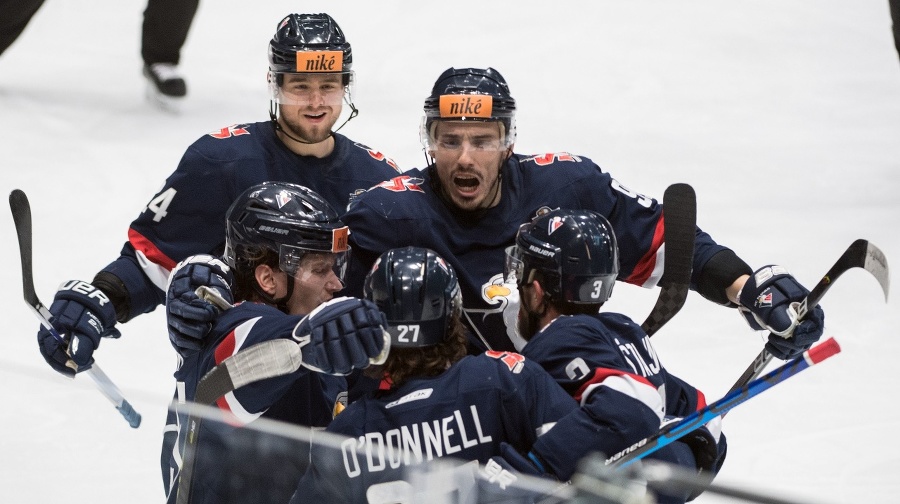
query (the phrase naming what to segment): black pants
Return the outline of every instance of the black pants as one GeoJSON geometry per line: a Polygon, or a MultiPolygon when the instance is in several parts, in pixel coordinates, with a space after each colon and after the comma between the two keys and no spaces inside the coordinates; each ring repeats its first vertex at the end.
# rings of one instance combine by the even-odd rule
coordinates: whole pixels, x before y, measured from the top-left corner
{"type": "Polygon", "coordinates": [[[167,63],[178,64],[180,59],[180,51],[186,40],[189,29],[198,7],[199,0],[148,0],[142,27],[142,42],[141,55],[145,64],[160,63],[167,63]]]}
{"type": "Polygon", "coordinates": [[[892,22],[893,38],[898,55],[900,55],[900,0],[889,0],[891,18],[892,22]]]}
{"type": "MultiPolygon", "coordinates": [[[[162,62],[177,64],[180,59],[180,51],[186,40],[188,32],[198,7],[199,0],[148,0],[142,27],[142,39],[141,55],[144,63],[149,64],[162,62]]],[[[0,55],[4,52],[20,35],[30,20],[44,2],[44,0],[0,0],[0,55]]]]}
{"type": "Polygon", "coordinates": [[[44,2],[44,0],[0,0],[0,40],[0,55],[17,39],[33,16],[44,2]]]}

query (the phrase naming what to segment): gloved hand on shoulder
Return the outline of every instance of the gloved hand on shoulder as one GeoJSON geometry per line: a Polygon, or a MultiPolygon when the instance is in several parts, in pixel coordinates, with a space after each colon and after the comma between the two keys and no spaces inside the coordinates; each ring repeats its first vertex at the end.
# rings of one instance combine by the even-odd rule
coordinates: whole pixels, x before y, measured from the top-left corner
{"type": "Polygon", "coordinates": [[[390,348],[390,337],[387,331],[387,321],[385,316],[372,301],[349,297],[339,297],[322,304],[301,320],[294,329],[293,338],[301,344],[303,366],[314,371],[334,375],[346,375],[356,370],[365,368],[371,364],[376,365],[384,364],[390,348]]]}
{"type": "Polygon", "coordinates": [[[799,304],[810,293],[784,267],[770,265],[759,269],[750,276],[738,295],[740,303],[740,311],[753,330],[766,330],[770,332],[766,349],[775,357],[786,360],[798,357],[822,336],[824,328],[824,311],[818,306],[810,310],[801,321],[797,311],[799,304]]]}
{"type": "Polygon", "coordinates": [[[91,367],[93,363],[93,353],[99,345],[101,337],[119,338],[121,334],[115,327],[116,321],[116,311],[113,304],[105,293],[90,283],[78,280],[70,280],[61,285],[49,309],[52,315],[51,322],[61,340],[48,329],[42,326],[36,334],[40,351],[46,362],[55,370],[70,377],[91,367]]]}
{"type": "Polygon", "coordinates": [[[211,329],[213,323],[223,308],[199,296],[196,292],[199,287],[205,286],[215,292],[228,305],[233,304],[233,297],[230,286],[234,280],[230,268],[221,259],[204,254],[187,257],[177,265],[170,275],[166,295],[166,314],[169,337],[174,348],[182,355],[199,350],[203,347],[205,338],[211,329]]]}

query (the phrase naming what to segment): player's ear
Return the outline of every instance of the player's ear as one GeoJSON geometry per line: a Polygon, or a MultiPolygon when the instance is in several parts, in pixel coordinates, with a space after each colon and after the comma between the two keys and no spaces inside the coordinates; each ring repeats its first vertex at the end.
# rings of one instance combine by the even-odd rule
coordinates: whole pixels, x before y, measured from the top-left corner
{"type": "Polygon", "coordinates": [[[545,290],[544,290],[540,280],[535,279],[531,284],[532,288],[529,293],[530,299],[532,306],[540,306],[540,305],[544,299],[545,294],[545,290]]]}
{"type": "Polygon", "coordinates": [[[264,292],[273,297],[277,297],[276,294],[278,287],[277,275],[280,271],[276,272],[271,266],[263,264],[257,266],[254,272],[256,281],[260,288],[264,292]]]}

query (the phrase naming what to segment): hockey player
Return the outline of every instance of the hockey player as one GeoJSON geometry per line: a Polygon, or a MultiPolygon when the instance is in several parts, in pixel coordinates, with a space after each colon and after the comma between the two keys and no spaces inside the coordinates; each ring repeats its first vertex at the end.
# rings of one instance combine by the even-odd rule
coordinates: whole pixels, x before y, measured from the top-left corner
{"type": "MultiPolygon", "coordinates": [[[[432,249],[451,264],[460,276],[465,320],[472,332],[471,343],[475,351],[517,349],[525,343],[514,331],[519,306],[516,286],[503,282],[504,249],[513,244],[518,226],[542,211],[558,208],[594,210],[609,219],[619,240],[620,266],[618,280],[652,288],[662,275],[664,218],[661,204],[622,185],[588,158],[563,152],[527,156],[514,153],[516,104],[503,77],[495,69],[450,68],[440,75],[425,102],[421,138],[432,164],[379,184],[356,198],[343,218],[352,231],[354,259],[347,285],[351,294],[360,293],[364,274],[381,252],[410,244],[432,249]]],[[[772,331],[766,346],[776,357],[784,359],[798,355],[821,336],[825,317],[819,306],[800,322],[791,306],[809,292],[782,268],[763,267],[756,273],[731,250],[717,243],[698,227],[691,279],[692,289],[717,304],[738,308],[754,329],[772,331]]]]}
{"type": "MultiPolygon", "coordinates": [[[[551,437],[538,440],[527,458],[507,451],[507,460],[522,470],[544,472],[551,468],[555,474],[567,478],[574,472],[578,460],[591,451],[613,455],[657,431],[666,416],[685,417],[706,406],[703,393],[666,371],[641,325],[622,314],[600,312],[601,307],[610,296],[618,275],[619,257],[616,237],[611,225],[604,217],[593,211],[562,209],[548,212],[521,226],[514,245],[508,248],[505,273],[509,282],[518,285],[520,300],[518,324],[520,334],[528,342],[522,352],[526,358],[539,364],[582,405],[579,412],[560,421],[555,427],[583,441],[562,452],[546,449],[551,437]]],[[[719,422],[684,437],[672,450],[654,458],[686,466],[693,460],[699,472],[715,476],[724,461],[726,446],[719,422]]],[[[693,499],[698,493],[661,495],[659,502],[682,502],[693,499]]]]}
{"type": "MultiPolygon", "coordinates": [[[[584,392],[593,398],[580,408],[535,361],[513,352],[489,351],[477,356],[466,356],[466,337],[461,317],[460,293],[454,269],[432,251],[414,246],[387,251],[377,261],[365,281],[364,296],[385,312],[391,338],[391,352],[384,365],[384,378],[380,390],[350,404],[325,430],[347,436],[340,455],[326,453],[315,457],[291,502],[360,502],[372,485],[380,485],[380,495],[390,495],[390,502],[410,500],[408,495],[384,493],[409,488],[393,482],[403,479],[405,467],[445,457],[480,461],[489,477],[504,483],[516,478],[509,470],[535,475],[547,475],[564,480],[571,477],[580,458],[593,451],[622,449],[658,431],[662,414],[661,396],[645,378],[626,372],[632,369],[621,359],[614,364],[620,379],[609,378],[608,391],[584,392]],[[627,396],[632,390],[637,398],[627,396]]],[[[691,446],[678,441],[654,454],[654,458],[694,468],[696,463],[691,446]]],[[[706,428],[687,436],[705,461],[715,458],[715,444],[706,428]]],[[[620,352],[618,348],[603,343],[594,349],[607,355],[620,352]]],[[[684,495],[662,502],[684,502],[684,495]]],[[[664,369],[654,379],[661,382],[666,378],[664,369]]]]}
{"type": "MultiPolygon", "coordinates": [[[[301,346],[303,366],[293,373],[247,384],[222,397],[215,404],[236,423],[248,424],[260,416],[303,425],[324,427],[346,399],[346,383],[342,375],[367,366],[388,344],[384,316],[373,303],[355,298],[331,298],[342,287],[341,278],[347,253],[347,230],[334,210],[321,197],[304,187],[286,183],[263,183],[246,190],[228,210],[225,260],[234,273],[234,292],[239,304],[223,312],[215,321],[209,334],[210,344],[201,351],[186,355],[175,375],[178,384],[176,405],[193,400],[198,381],[211,369],[229,357],[256,344],[278,338],[296,341],[301,346]]],[[[285,453],[245,431],[209,421],[201,423],[190,487],[179,485],[187,426],[184,414],[170,415],[162,456],[169,461],[165,484],[170,503],[174,501],[178,492],[189,492],[191,502],[287,502],[302,472],[302,465],[279,464],[277,477],[273,477],[270,465],[279,454],[289,461],[297,461],[297,453],[285,453]],[[260,449],[233,449],[243,442],[260,449]]],[[[189,281],[190,272],[177,268],[171,282],[189,281]]],[[[223,289],[219,293],[230,299],[231,292],[223,289]]]]}
{"type": "MultiPolygon", "coordinates": [[[[37,333],[40,352],[53,369],[70,376],[90,366],[101,337],[119,337],[116,325],[153,310],[165,300],[165,286],[170,271],[178,262],[193,254],[221,255],[224,246],[226,210],[240,193],[257,183],[273,180],[297,183],[313,189],[342,213],[351,195],[399,173],[391,159],[332,130],[342,111],[342,100],[350,104],[351,118],[357,114],[350,95],[354,79],[351,47],[337,23],[327,14],[290,14],[280,21],[268,46],[270,99],[270,121],[233,125],[203,136],[187,149],[178,166],[128,229],[128,238],[118,258],[98,272],[92,282],[66,282],[50,307],[55,327],[70,341],[68,345],[58,343],[45,328],[37,333]]],[[[180,352],[193,352],[202,347],[202,338],[217,310],[211,305],[193,300],[194,305],[177,303],[170,319],[171,341],[180,352]],[[203,332],[182,323],[179,317],[201,317],[193,322],[203,328],[203,332]]],[[[215,268],[200,261],[191,266],[197,277],[216,278],[215,268]]]]}
{"type": "Polygon", "coordinates": [[[461,319],[460,291],[454,270],[431,250],[409,247],[388,251],[379,258],[365,281],[365,298],[373,302],[386,314],[392,349],[384,365],[381,390],[352,402],[325,430],[348,436],[340,454],[314,452],[312,463],[291,502],[364,502],[369,488],[377,483],[390,498],[378,502],[409,502],[409,495],[397,494],[409,486],[402,483],[404,466],[429,462],[444,456],[486,462],[499,453],[503,442],[526,453],[538,437],[562,417],[578,406],[538,365],[513,352],[490,352],[477,356],[466,356],[466,338],[461,319]],[[361,447],[356,440],[366,440],[361,447]]]}

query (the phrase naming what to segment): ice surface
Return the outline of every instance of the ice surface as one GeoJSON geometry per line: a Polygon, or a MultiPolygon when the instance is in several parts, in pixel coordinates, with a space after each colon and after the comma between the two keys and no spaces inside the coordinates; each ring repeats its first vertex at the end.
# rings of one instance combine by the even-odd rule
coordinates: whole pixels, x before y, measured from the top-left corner
{"type": "MultiPolygon", "coordinates": [[[[34,216],[35,285],[47,305],[60,281],[86,279],[117,256],[129,224],[176,165],[186,147],[204,133],[235,123],[266,119],[266,44],[282,15],[299,10],[332,13],[353,43],[359,117],[343,128],[345,134],[391,156],[407,169],[424,161],[417,134],[423,100],[439,72],[450,66],[492,66],[504,73],[519,104],[517,152],[567,151],[590,157],[633,190],[659,197],[670,182],[689,182],[698,191],[699,225],[755,266],[782,263],[810,288],[855,238],[869,239],[900,268],[900,63],[892,42],[887,1],[855,0],[724,2],[705,1],[483,2],[244,2],[224,0],[202,2],[181,59],[190,92],[180,114],[163,113],[145,103],[139,49],[142,2],[99,0],[91,2],[47,1],[18,40],[0,59],[0,189],[22,188],[30,197],[34,216]]],[[[40,358],[34,337],[38,323],[21,300],[18,254],[11,217],[0,219],[5,338],[0,338],[0,482],[5,502],[163,502],[158,450],[176,358],[167,341],[161,309],[122,326],[122,340],[103,342],[96,359],[144,417],[142,428],[133,431],[85,377],[69,381],[53,373],[40,358]]],[[[839,339],[844,353],[737,408],[724,422],[731,449],[718,481],[813,502],[895,502],[900,491],[896,372],[900,348],[897,295],[886,306],[876,282],[857,269],[844,275],[824,299],[828,334],[839,339]]],[[[762,347],[762,340],[733,312],[691,295],[684,310],[653,339],[666,367],[704,389],[711,400],[722,396],[762,347]]],[[[643,320],[657,293],[620,284],[609,306],[643,320]]]]}

